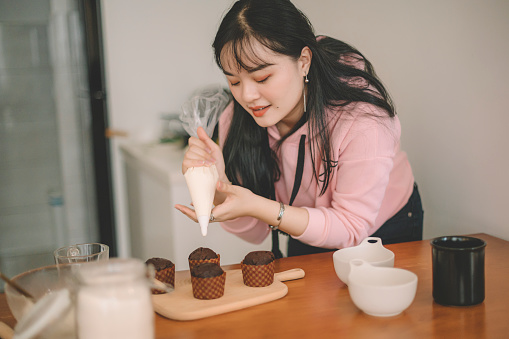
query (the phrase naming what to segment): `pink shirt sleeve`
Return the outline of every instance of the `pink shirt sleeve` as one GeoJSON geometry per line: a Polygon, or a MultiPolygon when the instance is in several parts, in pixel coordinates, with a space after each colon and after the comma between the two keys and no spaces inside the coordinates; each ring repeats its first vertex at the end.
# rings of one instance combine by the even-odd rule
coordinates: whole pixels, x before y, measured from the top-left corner
{"type": "Polygon", "coordinates": [[[376,224],[377,219],[384,197],[394,163],[393,159],[399,147],[399,125],[395,119],[382,118],[378,121],[372,118],[362,116],[355,119],[344,137],[338,137],[342,140],[339,148],[340,154],[337,169],[328,191],[324,196],[318,197],[314,208],[305,207],[309,214],[309,222],[304,234],[294,238],[314,246],[328,248],[341,248],[356,245],[380,226],[376,224]]]}

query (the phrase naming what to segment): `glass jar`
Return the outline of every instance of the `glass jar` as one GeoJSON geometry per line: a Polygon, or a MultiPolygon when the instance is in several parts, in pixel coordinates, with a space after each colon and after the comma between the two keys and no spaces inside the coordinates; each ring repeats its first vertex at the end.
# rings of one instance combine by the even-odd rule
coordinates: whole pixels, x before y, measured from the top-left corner
{"type": "Polygon", "coordinates": [[[105,261],[101,261],[83,265],[79,272],[79,287],[76,302],[76,315],[79,339],[98,339],[105,338],[141,339],[154,338],[154,312],[151,300],[150,286],[146,266],[141,260],[116,258],[105,261]]]}

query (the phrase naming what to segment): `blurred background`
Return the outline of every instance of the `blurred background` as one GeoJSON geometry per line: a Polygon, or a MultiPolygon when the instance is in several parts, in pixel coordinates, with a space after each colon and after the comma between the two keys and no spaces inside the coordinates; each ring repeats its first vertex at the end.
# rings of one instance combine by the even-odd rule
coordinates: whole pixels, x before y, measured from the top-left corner
{"type": "Polygon", "coordinates": [[[97,31],[100,26],[93,1],[61,0],[20,1],[0,0],[0,271],[10,276],[28,269],[53,263],[53,250],[64,245],[96,241],[115,243],[111,193],[109,181],[108,148],[104,134],[105,113],[100,96],[101,73],[96,61],[101,59],[97,31]],[[91,100],[99,102],[99,108],[91,100]]]}

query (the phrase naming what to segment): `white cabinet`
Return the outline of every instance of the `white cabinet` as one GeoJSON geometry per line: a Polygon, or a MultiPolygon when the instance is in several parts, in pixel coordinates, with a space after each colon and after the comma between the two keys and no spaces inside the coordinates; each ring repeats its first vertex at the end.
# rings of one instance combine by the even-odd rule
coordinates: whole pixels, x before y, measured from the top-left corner
{"type": "Polygon", "coordinates": [[[181,169],[183,150],[174,145],[168,144],[149,145],[125,144],[121,146],[125,167],[131,251],[131,256],[145,260],[152,257],[163,257],[171,260],[175,263],[177,271],[188,269],[187,259],[189,254],[198,247],[209,247],[221,256],[221,265],[238,264],[246,254],[255,250],[270,250],[271,244],[270,236],[260,245],[251,244],[227,232],[217,223],[211,223],[206,237],[202,237],[199,225],[191,220],[174,208],[174,204],[190,205],[191,199],[181,169]]]}

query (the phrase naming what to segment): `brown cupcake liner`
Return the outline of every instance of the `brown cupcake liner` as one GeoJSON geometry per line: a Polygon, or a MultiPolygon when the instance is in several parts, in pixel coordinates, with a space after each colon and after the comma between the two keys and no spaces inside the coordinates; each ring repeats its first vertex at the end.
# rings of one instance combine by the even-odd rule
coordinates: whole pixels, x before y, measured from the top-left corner
{"type": "MultiPolygon", "coordinates": [[[[155,272],[155,279],[156,279],[164,283],[169,284],[173,286],[175,285],[175,265],[172,265],[174,266],[161,270],[155,272]]],[[[161,290],[152,288],[151,290],[152,294],[163,294],[167,292],[162,290],[161,290]]]]}
{"type": "Polygon", "coordinates": [[[220,256],[221,255],[217,254],[217,258],[208,259],[200,260],[189,260],[188,259],[190,271],[195,266],[204,263],[214,263],[220,266],[220,256]]]}
{"type": "Polygon", "coordinates": [[[265,265],[246,265],[241,261],[241,267],[243,279],[245,285],[251,287],[263,287],[268,286],[272,284],[274,280],[274,260],[270,263],[265,265]]]}
{"type": "Polygon", "coordinates": [[[207,278],[200,278],[192,276],[191,277],[192,288],[193,292],[193,296],[198,299],[207,300],[221,298],[224,294],[224,289],[226,276],[226,272],[223,272],[220,276],[207,278]]]}

